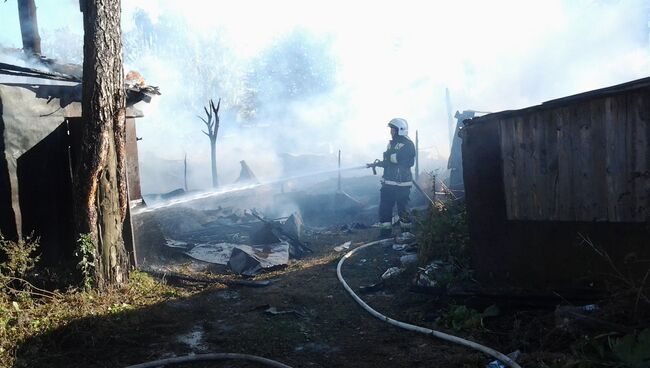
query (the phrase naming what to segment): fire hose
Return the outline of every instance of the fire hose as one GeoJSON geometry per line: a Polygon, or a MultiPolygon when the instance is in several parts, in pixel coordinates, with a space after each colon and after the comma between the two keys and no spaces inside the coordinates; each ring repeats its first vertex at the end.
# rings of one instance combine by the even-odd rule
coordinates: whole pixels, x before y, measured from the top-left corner
{"type": "Polygon", "coordinates": [[[512,368],[522,368],[516,362],[506,355],[495,350],[472,341],[442,332],[414,325],[396,320],[386,316],[378,312],[363,301],[350,287],[344,279],[341,272],[342,265],[346,259],[351,257],[355,253],[360,250],[370,246],[384,242],[380,240],[364,244],[352,250],[344,255],[337,264],[337,277],[345,289],[359,305],[372,315],[377,318],[392,325],[411,331],[433,336],[449,342],[467,347],[484,353],[502,362],[512,368]]]}
{"type": "Polygon", "coordinates": [[[263,364],[271,367],[282,368],[293,368],[282,363],[265,358],[253,355],[232,353],[209,353],[207,354],[200,354],[183,356],[152,361],[126,367],[124,368],[150,368],[178,364],[197,362],[223,360],[241,360],[250,361],[263,364]]]}

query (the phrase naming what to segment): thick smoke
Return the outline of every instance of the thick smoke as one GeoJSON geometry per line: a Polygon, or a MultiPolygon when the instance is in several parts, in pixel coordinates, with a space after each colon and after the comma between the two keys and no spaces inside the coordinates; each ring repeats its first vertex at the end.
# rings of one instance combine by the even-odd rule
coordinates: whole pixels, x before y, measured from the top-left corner
{"type": "MultiPolygon", "coordinates": [[[[529,2],[511,1],[483,2],[463,1],[445,5],[414,1],[364,4],[357,2],[244,1],[238,2],[123,0],[123,20],[126,70],[138,70],[151,85],[159,85],[163,94],[144,107],[145,116],[138,123],[142,184],[145,192],[163,192],[183,186],[183,156],[189,158],[189,189],[204,189],[210,185],[209,144],[198,116],[210,98],[223,100],[217,151],[220,183],[230,183],[238,177],[240,160],[245,159],[261,180],[271,180],[296,171],[284,165],[295,155],[313,155],[294,165],[307,172],[334,166],[336,151],[343,150],[343,166],[359,165],[379,157],[388,139],[387,121],[396,116],[408,119],[412,135],[419,129],[423,168],[432,169],[444,162],[449,150],[445,88],[449,89],[454,110],[498,111],[521,108],[564,96],[648,76],[649,57],[648,0],[613,1],[595,0],[529,2]]],[[[56,2],[37,1],[44,53],[71,62],[80,62],[81,22],[77,1],[56,2]],[[48,23],[51,11],[56,5],[58,14],[69,11],[76,23],[48,23]]],[[[0,5],[0,29],[16,26],[18,44],[0,31],[0,43],[19,48],[19,24],[3,12],[16,4],[9,2],[0,5]]]]}

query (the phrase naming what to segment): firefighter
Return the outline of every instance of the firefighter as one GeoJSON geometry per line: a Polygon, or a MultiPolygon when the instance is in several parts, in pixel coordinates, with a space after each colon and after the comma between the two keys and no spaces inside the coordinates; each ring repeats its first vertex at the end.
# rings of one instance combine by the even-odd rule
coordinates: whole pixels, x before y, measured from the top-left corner
{"type": "Polygon", "coordinates": [[[401,118],[393,118],[388,124],[391,136],[387,149],[383,154],[383,160],[375,164],[368,164],[378,166],[383,168],[381,183],[379,213],[379,225],[382,237],[390,236],[392,232],[392,219],[393,209],[396,204],[402,230],[409,229],[411,224],[407,209],[412,183],[412,175],[411,168],[414,164],[415,158],[415,146],[408,136],[408,124],[406,120],[401,118]]]}

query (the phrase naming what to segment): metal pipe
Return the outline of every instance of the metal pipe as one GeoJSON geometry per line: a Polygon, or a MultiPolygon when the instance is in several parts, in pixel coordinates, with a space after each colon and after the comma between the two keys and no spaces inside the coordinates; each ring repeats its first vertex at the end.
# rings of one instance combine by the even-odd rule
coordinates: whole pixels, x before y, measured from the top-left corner
{"type": "Polygon", "coordinates": [[[345,260],[361,249],[384,242],[381,240],[364,244],[352,250],[344,255],[338,263],[336,272],[339,280],[345,289],[359,305],[376,318],[393,325],[404,329],[429,335],[482,352],[502,362],[512,368],[522,368],[516,362],[506,355],[495,350],[472,341],[438,331],[410,324],[392,319],[378,312],[371,307],[358,297],[343,278],[341,271],[342,266],[345,260]]]}

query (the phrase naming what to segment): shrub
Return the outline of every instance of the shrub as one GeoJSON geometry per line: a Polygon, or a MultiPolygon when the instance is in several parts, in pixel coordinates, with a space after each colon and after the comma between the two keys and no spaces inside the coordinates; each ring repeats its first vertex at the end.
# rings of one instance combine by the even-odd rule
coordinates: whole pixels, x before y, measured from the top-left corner
{"type": "Polygon", "coordinates": [[[40,257],[35,254],[39,246],[39,238],[35,238],[31,236],[15,241],[7,240],[0,234],[0,249],[4,262],[0,263],[0,274],[5,277],[20,278],[26,278],[34,268],[40,257]]]}
{"type": "Polygon", "coordinates": [[[425,264],[434,259],[439,259],[446,260],[453,263],[467,264],[468,258],[468,251],[469,237],[467,223],[467,215],[464,202],[457,200],[449,199],[443,202],[437,201],[426,213],[416,216],[417,229],[417,234],[419,246],[418,258],[421,264],[425,264]]]}
{"type": "MultiPolygon", "coordinates": [[[[44,291],[42,294],[41,290],[33,286],[28,280],[32,280],[36,275],[34,271],[40,256],[35,255],[39,247],[39,239],[31,236],[15,241],[8,240],[0,235],[0,258],[4,261],[0,263],[0,291],[3,292],[5,297],[12,296],[21,300],[27,300],[33,295],[40,295],[49,296],[51,293],[44,291]]],[[[9,300],[7,297],[3,302],[9,300]]]]}

